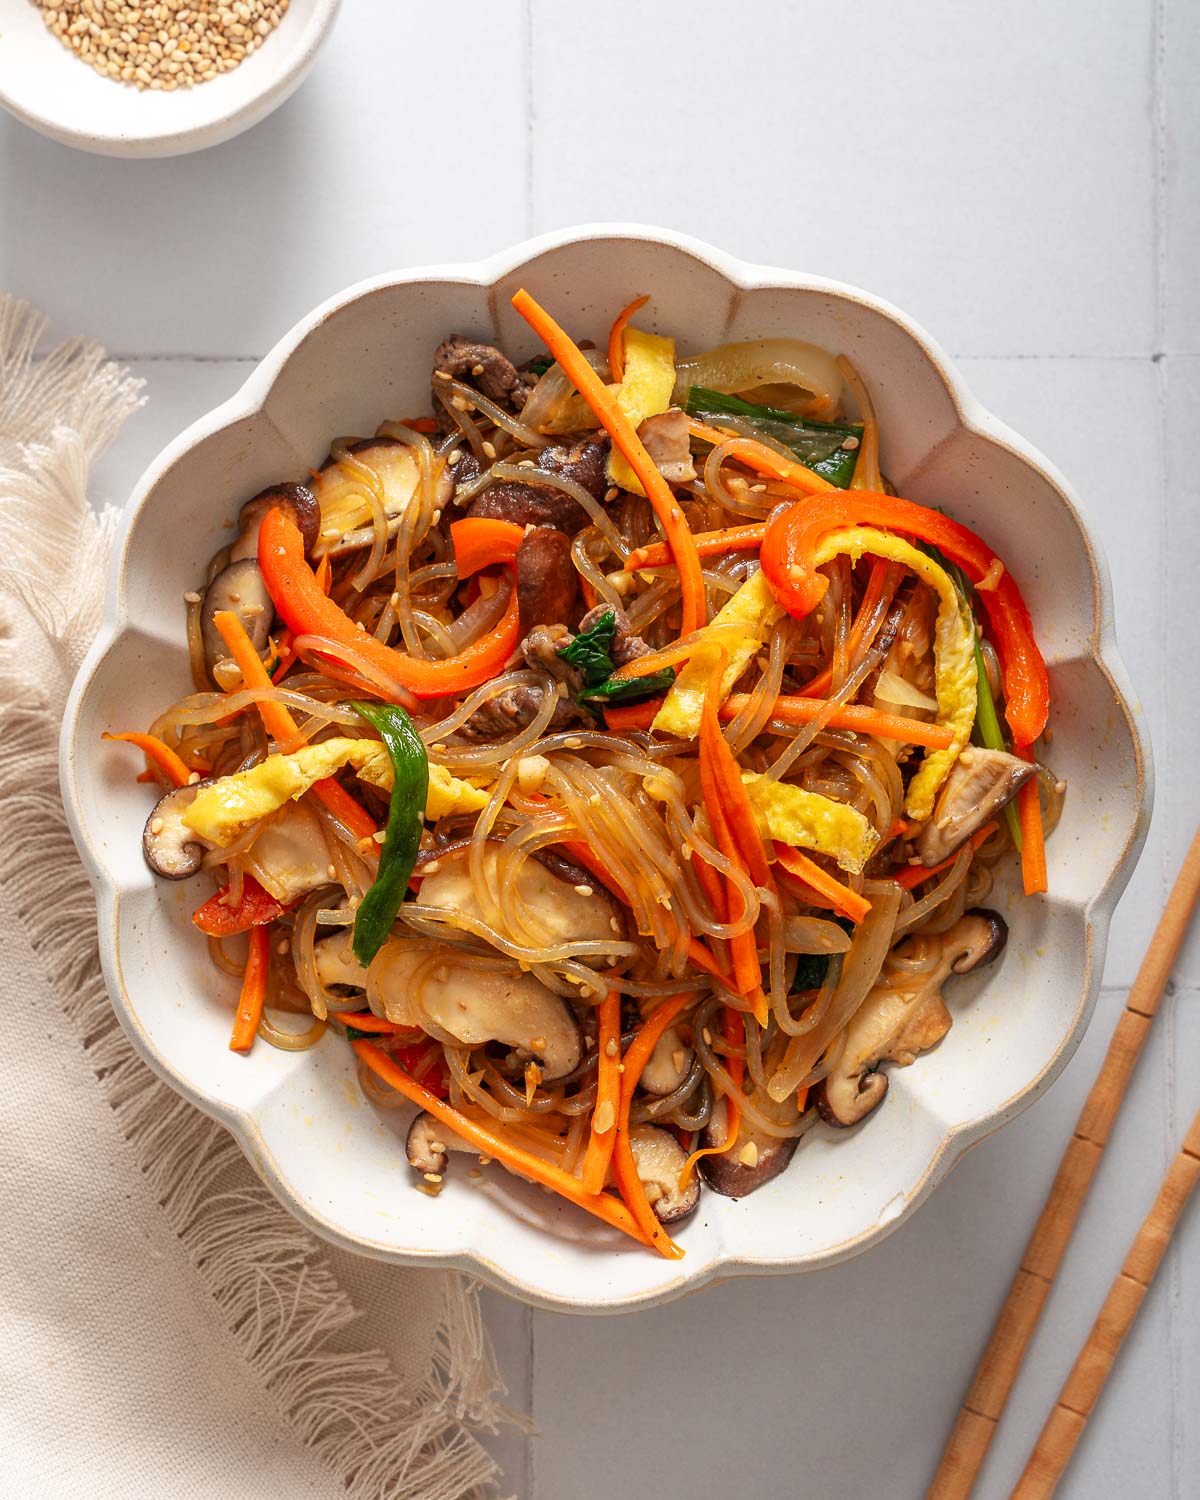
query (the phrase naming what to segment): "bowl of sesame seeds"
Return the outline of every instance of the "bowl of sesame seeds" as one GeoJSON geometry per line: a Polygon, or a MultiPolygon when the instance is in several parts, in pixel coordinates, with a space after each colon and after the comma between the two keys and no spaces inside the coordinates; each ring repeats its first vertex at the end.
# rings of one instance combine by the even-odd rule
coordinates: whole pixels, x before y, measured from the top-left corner
{"type": "Polygon", "coordinates": [[[226,141],[259,121],[290,96],[308,73],[336,15],[341,0],[0,0],[0,104],[29,126],[62,143],[99,154],[142,157],[182,154],[226,141]]]}

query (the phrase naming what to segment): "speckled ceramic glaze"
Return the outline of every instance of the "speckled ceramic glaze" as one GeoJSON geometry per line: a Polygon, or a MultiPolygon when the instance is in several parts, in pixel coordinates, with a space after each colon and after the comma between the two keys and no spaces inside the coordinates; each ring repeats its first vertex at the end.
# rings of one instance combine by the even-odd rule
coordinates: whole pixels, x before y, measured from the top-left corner
{"type": "Polygon", "coordinates": [[[238,395],[187,431],[150,466],[128,508],[115,556],[104,626],[75,686],[62,735],[62,782],[74,832],[98,893],[100,946],[114,1007],[145,1059],[170,1084],[233,1131],[257,1170],[296,1215],[334,1243],[398,1263],[457,1266],[543,1306],[593,1312],[654,1305],[729,1275],[816,1269],[868,1248],[914,1210],[970,1145],[1015,1116],[1059,1073],[1080,1039],[1098,992],[1110,914],[1137,857],[1149,817],[1152,778],[1145,728],[1114,645],[1108,572],[1075,495],[1042,455],[978,406],[938,346],[899,311],[839,283],[745,264],[672,233],[603,225],[544,237],[478,265],[418,269],[355,286],[302,320],[260,364],[238,395]],[[188,920],[199,888],[155,881],[141,859],[140,837],[151,794],[131,778],[128,754],[98,751],[102,730],[143,725],[189,688],[182,594],[194,585],[242,501],[270,482],[295,477],[323,458],[332,435],[372,431],[381,420],[426,408],[431,350],[450,331],[474,332],[526,358],[535,344],[508,299],[523,284],[577,336],[602,341],[614,311],[642,290],[653,294],[646,325],[674,335],[684,350],[770,334],[795,335],[849,355],[867,378],[879,409],[886,470],[904,494],[945,509],[981,533],[1013,568],[1032,609],[1052,679],[1053,768],[1071,784],[1063,819],[1049,845],[1050,896],[1026,901],[1002,881],[993,899],[1012,924],[1003,963],[947,990],[955,1025],[940,1047],[908,1069],[893,1068],[886,1103],[858,1129],[837,1133],[818,1125],[782,1176],[744,1202],[708,1194],[681,1236],[686,1258],[668,1263],[496,1167],[474,1182],[454,1165],[438,1199],[415,1192],[402,1145],[406,1112],[377,1112],[360,1097],[348,1048],[332,1032],[312,1051],[293,1055],[259,1045],[248,1058],[227,1050],[234,984],[211,968],[203,940],[188,920]]]}
{"type": "Polygon", "coordinates": [[[0,104],[29,126],[59,142],[98,154],[133,157],[171,156],[198,150],[229,140],[262,119],[285,101],[306,77],[339,9],[340,0],[292,0],[278,27],[255,52],[238,67],[204,84],[171,92],[140,90],[103,77],[69,51],[47,26],[32,0],[0,0],[0,104]]]}

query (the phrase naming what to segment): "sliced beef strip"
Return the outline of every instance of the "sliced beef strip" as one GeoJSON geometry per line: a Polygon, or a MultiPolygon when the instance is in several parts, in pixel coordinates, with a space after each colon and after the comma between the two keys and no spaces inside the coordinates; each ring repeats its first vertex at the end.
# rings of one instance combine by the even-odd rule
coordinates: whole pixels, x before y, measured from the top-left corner
{"type": "Polygon", "coordinates": [[[516,560],[516,577],[521,629],[527,633],[535,626],[564,623],[571,615],[578,593],[578,576],[571,557],[571,540],[564,532],[552,528],[536,527],[527,532],[517,551],[516,560]]]}
{"type": "MultiPolygon", "coordinates": [[[[492,484],[471,502],[467,515],[554,528],[572,537],[590,522],[588,514],[572,497],[547,485],[503,481],[492,484]]],[[[560,474],[575,481],[599,502],[607,488],[606,464],[610,446],[608,438],[548,446],[539,455],[536,466],[547,473],[560,474]]],[[[456,474],[456,481],[462,483],[464,478],[456,474]]]]}
{"type": "Polygon", "coordinates": [[[528,391],[515,366],[499,349],[463,334],[454,334],[437,346],[434,356],[434,371],[444,373],[474,385],[485,396],[494,401],[507,402],[518,410],[524,405],[528,391]]]}

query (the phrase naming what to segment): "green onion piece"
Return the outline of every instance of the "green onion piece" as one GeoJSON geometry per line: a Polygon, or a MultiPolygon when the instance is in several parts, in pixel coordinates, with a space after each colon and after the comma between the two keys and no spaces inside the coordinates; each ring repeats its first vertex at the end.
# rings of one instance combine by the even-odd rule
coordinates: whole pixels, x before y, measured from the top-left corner
{"type": "Polygon", "coordinates": [[[863,428],[861,424],[816,422],[773,408],[753,404],[738,397],[693,385],[687,394],[684,411],[700,420],[723,426],[749,437],[767,436],[787,448],[805,465],[837,487],[847,488],[854,477],[863,428]],[[843,446],[852,439],[851,448],[843,446]]]}
{"type": "Polygon", "coordinates": [[[424,822],[428,785],[428,761],[425,748],[407,712],[400,706],[354,702],[352,708],[376,728],[388,752],[393,768],[393,784],[384,841],[380,853],[378,875],[356,911],[353,935],[353,952],[359,962],[367,967],[384,944],[404,900],[415,863],[424,822]]]}
{"type": "Polygon", "coordinates": [[[598,687],[616,669],[611,654],[611,647],[615,636],[616,618],[614,611],[609,608],[591,629],[578,635],[566,646],[556,651],[558,656],[583,674],[586,688],[598,687]]]}
{"type": "Polygon", "coordinates": [[[540,377],[546,373],[550,368],[554,362],[549,356],[539,356],[530,360],[526,368],[531,372],[540,377]]]}
{"type": "Polygon", "coordinates": [[[578,694],[578,702],[583,703],[633,703],[664,693],[674,684],[675,672],[673,668],[667,667],[647,676],[624,678],[609,678],[592,687],[586,688],[578,694]]]}

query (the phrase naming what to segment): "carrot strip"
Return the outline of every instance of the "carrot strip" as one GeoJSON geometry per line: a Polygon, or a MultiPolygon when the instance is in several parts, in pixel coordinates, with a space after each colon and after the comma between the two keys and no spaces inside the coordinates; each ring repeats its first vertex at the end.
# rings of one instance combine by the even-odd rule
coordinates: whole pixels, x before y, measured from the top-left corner
{"type": "Polygon", "coordinates": [[[647,676],[665,668],[674,666],[688,659],[708,643],[698,632],[690,636],[684,637],[662,648],[649,651],[618,667],[611,673],[611,678],[616,681],[647,676]]]}
{"type": "MultiPolygon", "coordinates": [[[[933,876],[944,871],[954,864],[960,851],[956,850],[952,855],[932,867],[920,865],[909,865],[898,872],[892,877],[896,883],[906,889],[911,890],[933,876]]],[[[998,827],[994,820],[986,823],[970,837],[970,845],[975,850],[998,827]]]]}
{"type": "Polygon", "coordinates": [[[632,316],[649,301],[649,295],[642,295],[631,302],[618,314],[610,330],[607,347],[608,359],[612,383],[621,384],[624,373],[624,336],[625,330],[632,316]]]}
{"type": "Polygon", "coordinates": [[[871,909],[871,903],[839,881],[801,851],[777,841],[773,845],[776,858],[783,869],[809,886],[837,911],[856,923],[861,921],[871,909]]]}
{"type": "Polygon", "coordinates": [[[229,1044],[230,1050],[247,1052],[252,1046],[262,1014],[265,997],[269,954],[270,930],[268,924],[250,928],[248,955],[236,1014],[229,1044]]]}
{"type": "MultiPolygon", "coordinates": [[[[1036,776],[1026,782],[1017,793],[1018,809],[1022,838],[1021,863],[1024,892],[1028,895],[1047,892],[1048,886],[1048,874],[1046,861],[1039,786],[1036,776]]],[[[1032,758],[1027,751],[1019,751],[1027,760],[1032,758]]]]}
{"type": "MultiPolygon", "coordinates": [[[[270,688],[272,683],[238,616],[231,611],[219,611],[214,616],[214,622],[242,675],[244,686],[257,689],[270,688]]],[[[377,830],[377,825],[356,800],[332,777],[314,783],[313,792],[336,818],[344,824],[360,841],[370,838],[377,830]]],[[[285,744],[297,734],[297,724],[285,705],[265,700],[257,705],[264,726],[273,738],[285,744]]]]}
{"type": "MultiPolygon", "coordinates": [[[[775,884],[736,759],[719,728],[717,703],[727,655],[721,648],[706,687],[700,725],[700,777],[705,802],[719,847],[748,873],[755,884],[774,891],[775,884]]],[[[762,974],[754,932],[750,928],[729,940],[733,970],[739,992],[749,999],[757,1022],[766,1027],[769,1009],[761,986],[762,974]]],[[[732,908],[733,883],[729,882],[729,904],[732,908]]]]}
{"type": "Polygon", "coordinates": [[[173,749],[156,736],[135,732],[105,733],[100,737],[106,741],[131,743],[141,749],[157,769],[176,787],[187,785],[193,773],[173,749]]]}
{"type": "Polygon", "coordinates": [[[620,992],[613,988],[597,1006],[598,1033],[597,1038],[598,1055],[597,1093],[592,1112],[591,1130],[581,1172],[581,1180],[586,1192],[597,1193],[602,1191],[610,1166],[616,1135],[616,1121],[620,1095],[620,992]]]}
{"type": "Polygon", "coordinates": [[[706,442],[730,444],[728,457],[742,463],[763,477],[783,481],[804,493],[815,494],[836,490],[835,486],[814,471],[799,463],[790,460],[758,441],[718,429],[709,428],[693,419],[689,424],[692,434],[706,442]]]}
{"type": "Polygon", "coordinates": [[[373,1043],[357,1039],[350,1044],[357,1056],[381,1079],[468,1142],[482,1154],[496,1159],[515,1174],[543,1185],[642,1243],[648,1243],[647,1237],[626,1205],[611,1195],[588,1193],[576,1177],[559,1167],[540,1159],[484,1125],[470,1119],[447,1102],[440,1099],[406,1073],[389,1055],[373,1043]]]}
{"type": "Polygon", "coordinates": [[[361,1013],[329,1012],[329,1018],[357,1030],[395,1037],[417,1044],[427,1041],[426,1034],[417,1028],[391,1022],[370,1012],[361,1013]]]}
{"type": "Polygon", "coordinates": [[[754,884],[773,889],[774,885],[762,840],[736,758],[719,727],[718,709],[727,654],[722,648],[706,685],[700,724],[701,778],[703,785],[705,778],[704,762],[707,758],[710,785],[704,791],[711,820],[713,803],[720,803],[722,813],[754,884]]]}
{"type": "Polygon", "coordinates": [[[637,1224],[652,1245],[666,1258],[680,1259],[684,1252],[672,1240],[654,1213],[637,1172],[629,1135],[629,1120],[632,1098],[651,1053],[669,1024],[695,996],[695,992],[686,992],[663,1001],[643,1025],[624,1056],[613,1156],[613,1166],[617,1184],[637,1224]]]}
{"type": "Polygon", "coordinates": [[[701,627],[707,619],[707,602],[700,561],[689,526],[671,490],[644,447],[630,421],[617,402],[612,392],[601,382],[577,346],[551,316],[522,288],[512,297],[512,305],[540,337],[561,368],[624,455],[640,481],[663,530],[679,573],[682,601],[682,634],[686,635],[701,627]]]}
{"type": "MultiPolygon", "coordinates": [[[[953,732],[947,727],[884,712],[865,705],[851,705],[836,708],[827,721],[829,726],[934,749],[947,749],[953,741],[953,732]]],[[[605,725],[618,732],[634,729],[649,729],[663,702],[661,698],[635,704],[605,706],[605,725]]],[[[771,709],[771,718],[787,724],[806,724],[828,709],[828,700],[795,695],[780,695],[771,709]]],[[[720,707],[719,718],[724,722],[730,722],[749,702],[750,694],[736,693],[730,695],[720,707]]]]}
{"type": "MultiPolygon", "coordinates": [[[[760,550],[765,532],[765,523],[756,523],[695,534],[693,539],[698,555],[702,557],[726,554],[731,551],[760,550]]],[[[669,566],[673,560],[668,544],[659,542],[648,544],[631,552],[625,563],[627,571],[642,568],[669,566]]]]}
{"type": "MultiPolygon", "coordinates": [[[[272,686],[269,676],[239,617],[233,611],[217,611],[212,619],[241,673],[244,686],[256,689],[268,688],[272,686]]],[[[255,705],[267,731],[276,741],[285,742],[294,737],[297,731],[296,722],[286,706],[272,701],[263,701],[255,705]]]]}

